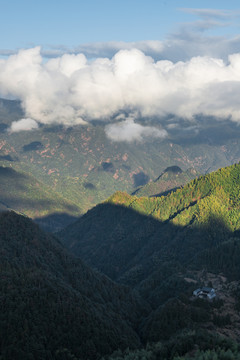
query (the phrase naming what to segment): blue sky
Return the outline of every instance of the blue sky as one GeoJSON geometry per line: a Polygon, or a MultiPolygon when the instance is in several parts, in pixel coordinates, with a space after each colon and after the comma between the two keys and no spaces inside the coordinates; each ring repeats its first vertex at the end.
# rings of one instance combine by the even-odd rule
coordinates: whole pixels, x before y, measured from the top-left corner
{"type": "Polygon", "coordinates": [[[36,1],[30,0],[0,0],[0,96],[20,100],[27,117],[12,125],[11,131],[34,130],[41,124],[59,123],[67,126],[81,124],[94,120],[107,121],[106,132],[109,137],[117,141],[141,140],[144,136],[166,137],[172,131],[188,131],[198,133],[207,122],[201,122],[202,118],[213,119],[220,124],[225,120],[240,125],[240,106],[239,102],[240,86],[240,9],[239,0],[222,1],[176,0],[47,0],[36,1]],[[144,127],[140,119],[146,119],[147,123],[144,127]],[[158,127],[154,128],[157,120],[158,127]]]}
{"type": "MultiPolygon", "coordinates": [[[[90,0],[86,1],[78,0],[43,0],[39,1],[27,0],[0,0],[0,28],[1,34],[0,49],[9,49],[26,48],[38,45],[48,48],[62,46],[72,48],[82,44],[99,42],[120,41],[132,42],[146,40],[164,40],[168,35],[177,31],[182,24],[199,20],[199,16],[182,10],[182,8],[239,10],[239,1],[234,0],[226,1],[185,0],[181,1],[177,0],[90,0]]],[[[233,35],[238,33],[239,29],[232,17],[226,21],[227,26],[213,28],[208,32],[217,35],[233,35]]]]}

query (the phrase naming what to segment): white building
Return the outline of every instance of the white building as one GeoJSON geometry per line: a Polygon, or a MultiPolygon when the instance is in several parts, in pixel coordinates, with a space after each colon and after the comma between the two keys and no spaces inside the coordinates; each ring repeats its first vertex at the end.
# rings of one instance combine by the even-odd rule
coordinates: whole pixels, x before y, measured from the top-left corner
{"type": "Polygon", "coordinates": [[[193,294],[195,297],[204,298],[211,300],[216,297],[216,293],[214,289],[209,287],[201,287],[203,288],[199,288],[193,291],[193,294]]]}

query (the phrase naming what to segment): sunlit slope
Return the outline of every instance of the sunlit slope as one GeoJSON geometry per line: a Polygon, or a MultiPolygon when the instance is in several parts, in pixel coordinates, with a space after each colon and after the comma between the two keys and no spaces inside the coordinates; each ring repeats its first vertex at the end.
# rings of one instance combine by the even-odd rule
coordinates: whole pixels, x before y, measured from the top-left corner
{"type": "Polygon", "coordinates": [[[144,196],[157,196],[166,195],[169,191],[174,191],[178,188],[183,186],[190,182],[193,179],[199,175],[195,169],[189,169],[183,172],[180,167],[176,166],[172,166],[165,169],[163,173],[155,180],[139,188],[131,194],[139,197],[144,196]]]}
{"type": "MultiPolygon", "coordinates": [[[[204,251],[216,251],[220,245],[232,238],[240,227],[240,218],[239,213],[240,201],[239,197],[240,187],[240,165],[237,164],[199,178],[192,181],[183,188],[165,196],[152,198],[144,197],[139,198],[122,192],[117,192],[105,202],[97,206],[72,225],[64,230],[59,234],[65,243],[74,253],[79,255],[90,264],[114,279],[142,289],[149,297],[148,286],[157,288],[165,278],[181,269],[186,269],[192,264],[197,264],[199,271],[206,262],[204,251]]],[[[227,264],[231,263],[233,257],[229,257],[227,264]]]]}
{"type": "Polygon", "coordinates": [[[229,167],[220,169],[217,171],[198,178],[193,180],[184,187],[166,196],[149,198],[145,197],[139,198],[118,192],[108,199],[107,202],[113,204],[120,204],[136,211],[142,214],[153,217],[161,221],[169,221],[173,224],[183,226],[196,224],[206,224],[211,216],[218,217],[233,231],[239,229],[240,225],[239,209],[240,205],[240,165],[236,164],[229,167]]]}
{"type": "MultiPolygon", "coordinates": [[[[201,174],[233,163],[240,160],[239,140],[236,136],[232,138],[232,131],[226,139],[219,136],[220,141],[214,141],[216,131],[209,130],[210,138],[205,136],[201,141],[196,141],[190,137],[184,140],[178,140],[170,137],[164,140],[156,138],[141,142],[115,142],[108,138],[104,130],[105,123],[97,122],[84,126],[69,128],[53,125],[46,126],[41,125],[38,130],[12,133],[7,130],[13,121],[17,121],[25,116],[21,110],[20,102],[0,99],[0,161],[8,162],[7,166],[13,164],[26,172],[31,174],[65,198],[77,204],[84,211],[104,200],[117,190],[126,191],[130,193],[152,180],[152,183],[166,168],[174,165],[179,167],[184,171],[192,167],[201,174]]],[[[174,186],[178,187],[178,182],[174,186]]]]}

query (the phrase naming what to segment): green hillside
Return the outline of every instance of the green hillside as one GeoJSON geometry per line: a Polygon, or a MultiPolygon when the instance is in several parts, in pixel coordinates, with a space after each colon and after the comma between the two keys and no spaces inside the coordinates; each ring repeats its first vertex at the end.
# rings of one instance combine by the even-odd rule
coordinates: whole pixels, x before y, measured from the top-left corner
{"type": "Polygon", "coordinates": [[[159,358],[173,359],[199,348],[199,357],[207,355],[200,352],[208,349],[212,357],[223,346],[223,353],[231,348],[232,356],[238,356],[239,347],[218,345],[218,340],[208,343],[209,336],[208,332],[239,341],[240,335],[239,325],[240,319],[240,218],[239,214],[240,204],[240,165],[236,164],[191,181],[188,185],[165,196],[153,198],[132,196],[126,193],[117,192],[106,201],[91,210],[70,227],[58,234],[70,250],[79,255],[88,263],[119,283],[126,284],[139,292],[142,297],[152,305],[153,310],[141,325],[140,331],[143,342],[161,342],[138,352],[118,354],[120,359],[135,359],[140,358],[154,359],[153,353],[158,354],[159,358]],[[211,286],[217,291],[218,299],[211,303],[200,299],[195,300],[192,296],[193,290],[203,286],[211,286]],[[199,329],[203,329],[203,335],[198,334],[199,329]],[[177,337],[181,335],[183,340],[177,337]]]}
{"type": "Polygon", "coordinates": [[[140,318],[144,316],[149,310],[148,306],[140,302],[139,298],[131,293],[130,289],[116,284],[105,277],[93,271],[76,258],[70,255],[54,237],[45,234],[29,219],[11,212],[0,213],[0,266],[1,270],[0,285],[1,290],[0,303],[0,358],[4,360],[56,359],[98,359],[104,354],[110,353],[119,348],[135,348],[141,344],[136,330],[140,318]]]}
{"type": "MultiPolygon", "coordinates": [[[[114,142],[107,138],[104,129],[104,123],[97,122],[84,126],[79,126],[72,128],[67,128],[60,126],[47,126],[41,125],[37,131],[24,131],[16,133],[11,133],[6,130],[12,122],[24,117],[19,102],[0,99],[0,166],[13,166],[17,170],[29,173],[58,193],[63,197],[74,203],[84,212],[98,203],[104,200],[117,190],[131,192],[135,191],[138,187],[147,184],[151,179],[153,184],[155,179],[167,168],[174,164],[184,170],[193,168],[200,173],[208,172],[233,163],[240,160],[239,140],[232,131],[227,139],[219,142],[206,138],[201,142],[188,138],[183,141],[170,136],[165,140],[153,139],[149,141],[128,143],[124,142],[114,142]]],[[[216,130],[211,132],[216,134],[216,130]]]]}
{"type": "Polygon", "coordinates": [[[132,196],[122,192],[116,193],[103,203],[90,210],[76,222],[58,234],[61,239],[75,255],[79,255],[99,272],[93,271],[64,249],[55,237],[45,234],[27,218],[11,213],[0,213],[0,236],[1,290],[0,305],[2,309],[0,320],[0,358],[5,360],[41,358],[58,359],[100,359],[102,355],[107,359],[130,360],[144,359],[153,360],[157,359],[176,360],[194,357],[198,360],[204,358],[234,359],[239,357],[240,321],[240,222],[239,217],[240,165],[238,164],[193,180],[183,188],[170,193],[166,196],[152,198],[132,196]],[[218,295],[213,301],[193,297],[193,291],[202,286],[213,287],[218,295]]]}
{"type": "Polygon", "coordinates": [[[160,342],[149,344],[144,349],[130,350],[128,349],[124,351],[119,350],[114,352],[111,356],[104,357],[103,360],[154,360],[158,359],[181,360],[240,360],[240,345],[233,340],[224,338],[202,331],[198,332],[190,331],[185,334],[179,335],[166,342],[160,342]]]}
{"type": "Polygon", "coordinates": [[[132,196],[126,193],[118,192],[113,195],[106,201],[90,211],[73,225],[60,234],[67,246],[80,255],[92,265],[98,267],[103,270],[99,263],[106,269],[109,262],[113,263],[117,273],[113,275],[109,269],[107,274],[117,279],[126,275],[126,271],[130,274],[133,269],[141,263],[141,254],[145,254],[144,263],[151,259],[156,264],[169,257],[167,253],[171,251],[170,260],[190,261],[199,252],[220,243],[240,228],[239,208],[240,204],[240,165],[237,164],[199,178],[192,181],[183,188],[166,196],[152,198],[132,196]],[[128,256],[130,263],[126,260],[128,256]],[[166,247],[166,254],[163,252],[166,247]]]}
{"type": "Polygon", "coordinates": [[[195,178],[199,175],[194,169],[189,169],[183,172],[180,167],[176,166],[171,166],[164,170],[162,174],[155,180],[135,190],[132,194],[139,197],[146,196],[150,197],[153,196],[158,196],[165,195],[169,192],[185,185],[195,178]]]}
{"type": "Polygon", "coordinates": [[[149,216],[161,221],[169,221],[174,225],[187,226],[207,225],[212,217],[222,222],[230,231],[238,230],[240,226],[239,211],[240,200],[239,196],[240,190],[240,165],[236,164],[229,167],[220,169],[217,171],[193,180],[183,188],[166,196],[151,198],[144,197],[140,198],[132,197],[123,193],[116,193],[106,201],[111,204],[120,204],[147,216],[149,216]]]}
{"type": "Polygon", "coordinates": [[[43,226],[50,230],[60,229],[81,214],[81,209],[71,201],[65,199],[58,193],[54,191],[48,186],[38,180],[29,173],[15,169],[11,163],[10,166],[0,166],[0,203],[3,210],[12,209],[22,214],[24,214],[40,222],[42,226],[43,226]]]}

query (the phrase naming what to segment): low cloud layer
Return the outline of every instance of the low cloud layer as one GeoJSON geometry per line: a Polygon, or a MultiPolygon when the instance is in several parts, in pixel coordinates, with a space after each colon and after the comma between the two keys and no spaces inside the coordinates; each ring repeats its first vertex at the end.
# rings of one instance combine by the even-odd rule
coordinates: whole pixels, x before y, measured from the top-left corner
{"type": "Polygon", "coordinates": [[[125,120],[115,124],[111,124],[106,126],[106,133],[109,138],[115,141],[125,141],[129,142],[136,141],[141,141],[148,137],[163,138],[167,137],[167,131],[151,126],[144,126],[140,124],[134,122],[134,118],[129,118],[125,120]]]}
{"type": "Polygon", "coordinates": [[[40,53],[40,47],[26,50],[21,50],[16,54],[0,60],[0,96],[5,97],[14,97],[21,100],[27,118],[12,124],[11,131],[30,130],[38,127],[37,123],[50,124],[56,123],[68,126],[85,123],[95,120],[107,121],[106,133],[114,140],[140,140],[147,136],[165,137],[167,133],[162,130],[169,125],[169,114],[176,123],[176,118],[186,119],[192,126],[197,115],[213,117],[219,120],[227,119],[240,124],[240,104],[239,100],[240,86],[240,54],[229,55],[227,62],[220,58],[202,56],[194,57],[187,61],[172,62],[168,60],[155,60],[138,49],[120,50],[111,58],[99,58],[90,61],[82,54],[65,54],[60,57],[44,61],[40,53]],[[155,123],[154,127],[139,125],[139,118],[154,119],[155,123]],[[134,114],[134,118],[121,121],[116,116],[121,113],[128,114],[134,114]]]}
{"type": "Polygon", "coordinates": [[[25,119],[21,119],[18,121],[13,121],[11,125],[11,126],[8,131],[11,133],[25,131],[37,130],[39,126],[38,127],[38,123],[34,120],[30,118],[23,118],[25,119]]]}

